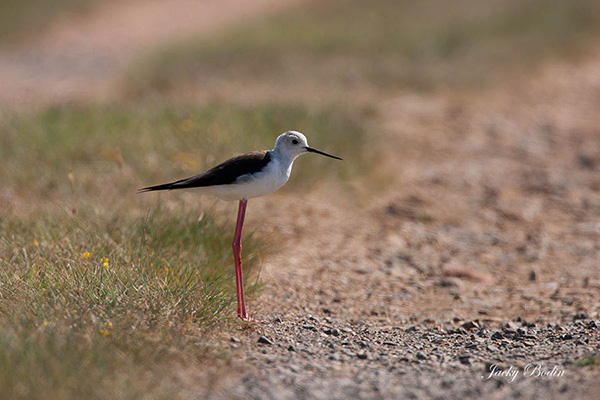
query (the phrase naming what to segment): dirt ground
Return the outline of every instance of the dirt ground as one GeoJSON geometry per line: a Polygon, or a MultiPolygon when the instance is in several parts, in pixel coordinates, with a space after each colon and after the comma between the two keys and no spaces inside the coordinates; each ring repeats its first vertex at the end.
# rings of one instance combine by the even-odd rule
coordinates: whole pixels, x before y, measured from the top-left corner
{"type": "Polygon", "coordinates": [[[380,111],[386,130],[375,137],[389,150],[383,163],[394,171],[395,181],[365,205],[333,203],[334,197],[265,200],[265,209],[287,211],[274,217],[275,233],[284,236],[289,248],[267,262],[260,276],[267,288],[250,306],[256,323],[235,333],[230,346],[240,377],[230,390],[244,398],[595,398],[600,390],[600,372],[597,367],[581,365],[599,350],[600,250],[600,150],[600,58],[594,57],[579,66],[550,64],[535,77],[476,94],[427,96],[401,94],[385,103],[380,111]],[[488,379],[491,368],[507,372],[488,379]],[[539,365],[538,371],[557,372],[544,376],[530,372],[539,365]]]}
{"type": "MultiPolygon", "coordinates": [[[[278,194],[249,203],[248,228],[270,232],[285,243],[283,251],[265,260],[259,278],[265,289],[248,306],[254,321],[222,334],[219,343],[228,348],[229,362],[208,388],[184,393],[184,397],[308,399],[359,398],[595,398],[600,391],[599,347],[600,273],[600,52],[576,66],[553,62],[531,77],[508,81],[481,92],[424,94],[402,92],[380,103],[371,140],[381,149],[381,167],[390,177],[389,183],[374,195],[353,199],[332,190],[304,195],[278,194]]],[[[140,26],[129,43],[112,46],[120,20],[109,18],[114,36],[100,34],[106,27],[84,19],[85,35],[76,35],[59,26],[42,42],[0,54],[2,80],[9,83],[1,95],[1,104],[37,102],[41,99],[106,98],[111,77],[128,62],[127,51],[144,49],[169,35],[167,25],[140,26]],[[65,59],[74,61],[69,70],[63,69],[65,59]],[[86,43],[85,36],[104,39],[86,43]],[[40,56],[45,62],[28,62],[40,56]]],[[[170,21],[183,21],[182,35],[199,30],[208,33],[261,12],[271,11],[273,2],[262,1],[250,8],[235,0],[224,2],[223,19],[199,23],[175,17],[170,21]]],[[[210,2],[201,2],[193,7],[217,7],[210,2]]],[[[110,14],[118,5],[112,4],[101,11],[110,14]]]]}

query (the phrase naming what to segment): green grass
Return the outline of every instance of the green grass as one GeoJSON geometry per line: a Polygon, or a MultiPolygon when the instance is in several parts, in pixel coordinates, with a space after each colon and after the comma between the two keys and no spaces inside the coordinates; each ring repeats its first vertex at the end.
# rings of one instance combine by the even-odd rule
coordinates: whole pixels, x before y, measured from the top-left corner
{"type": "Polygon", "coordinates": [[[0,178],[0,185],[19,193],[70,198],[86,195],[100,201],[133,196],[136,188],[193,175],[231,156],[247,151],[272,148],[277,134],[290,129],[297,129],[306,133],[314,147],[348,158],[350,162],[337,163],[324,174],[319,169],[331,160],[308,154],[301,159],[293,174],[295,183],[325,183],[329,180],[348,178],[360,165],[364,133],[360,121],[360,113],[343,109],[331,109],[314,112],[302,106],[268,106],[248,107],[214,104],[201,107],[128,105],[99,107],[75,107],[69,106],[53,108],[32,116],[10,118],[2,126],[3,134],[0,138],[0,168],[5,172],[0,178]]]}
{"type": "Polygon", "coordinates": [[[0,45],[5,45],[16,42],[26,37],[33,37],[41,33],[54,21],[59,17],[67,12],[83,12],[92,0],[28,0],[24,1],[20,0],[2,0],[0,3],[0,45]]]}
{"type": "Polygon", "coordinates": [[[580,367],[586,367],[595,366],[597,363],[597,361],[595,357],[590,355],[591,356],[586,356],[578,360],[577,359],[576,365],[580,367]]]}
{"type": "Polygon", "coordinates": [[[293,82],[297,88],[311,83],[324,91],[336,88],[371,86],[382,89],[409,87],[420,89],[477,85],[500,78],[510,71],[529,69],[550,56],[574,56],[584,49],[588,39],[600,30],[600,3],[594,0],[560,1],[556,0],[496,1],[459,0],[450,2],[437,0],[413,1],[381,0],[368,2],[352,0],[348,1],[333,1],[252,24],[242,29],[220,35],[211,40],[193,39],[159,50],[137,62],[124,80],[125,93],[138,94],[175,92],[190,85],[201,88],[211,84],[234,83],[241,87],[245,84],[258,82],[280,85],[283,91],[286,83],[293,82]]]}
{"type": "MultiPolygon", "coordinates": [[[[215,350],[208,339],[220,328],[235,320],[235,283],[231,248],[235,203],[225,216],[207,202],[185,203],[179,193],[135,195],[136,188],[194,174],[237,152],[271,147],[277,134],[292,127],[306,131],[315,147],[346,157],[349,161],[336,163],[324,175],[319,166],[333,160],[307,155],[294,170],[296,188],[349,177],[363,141],[363,129],[346,110],[329,109],[316,113],[300,106],[270,106],[244,107],[216,104],[199,107],[131,104],[108,106],[61,106],[28,115],[7,116],[0,124],[0,294],[0,394],[13,399],[116,398],[171,398],[184,395],[182,390],[203,389],[202,373],[208,360],[215,362],[215,350]],[[191,382],[181,383],[182,376],[191,376],[191,382]]],[[[266,255],[262,239],[253,235],[249,226],[244,235],[244,268],[249,296],[257,290],[255,279],[259,255],[266,255]]]]}
{"type": "MultiPolygon", "coordinates": [[[[25,219],[12,216],[0,216],[0,390],[4,398],[37,398],[52,399],[75,398],[135,398],[143,396],[165,396],[177,393],[176,374],[178,367],[199,368],[208,351],[206,336],[213,327],[234,318],[234,276],[231,257],[231,227],[217,220],[207,212],[200,221],[198,210],[174,211],[154,207],[146,214],[130,216],[120,210],[82,207],[76,215],[65,208],[36,213],[25,219]]],[[[250,235],[245,235],[244,264],[250,270],[256,265],[258,242],[250,235]]],[[[252,280],[248,280],[249,293],[253,291],[252,280]]]]}

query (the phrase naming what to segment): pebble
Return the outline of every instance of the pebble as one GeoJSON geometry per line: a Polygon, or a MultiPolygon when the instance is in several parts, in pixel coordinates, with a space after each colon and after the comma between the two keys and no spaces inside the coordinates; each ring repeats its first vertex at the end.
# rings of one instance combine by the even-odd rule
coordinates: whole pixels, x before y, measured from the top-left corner
{"type": "Polygon", "coordinates": [[[270,340],[263,336],[260,336],[257,342],[263,344],[270,345],[273,343],[270,340]]]}
{"type": "Polygon", "coordinates": [[[458,356],[460,363],[465,364],[470,364],[469,358],[470,360],[471,356],[472,355],[464,353],[458,356]]]}
{"type": "Polygon", "coordinates": [[[462,328],[466,330],[477,329],[481,328],[480,327],[479,323],[476,321],[469,321],[462,324],[461,327],[462,328]]]}
{"type": "Polygon", "coordinates": [[[503,334],[497,331],[495,332],[491,335],[492,340],[493,339],[501,339],[503,338],[503,334]]]}
{"type": "Polygon", "coordinates": [[[490,345],[486,346],[486,349],[491,352],[496,353],[500,351],[499,348],[493,345],[490,345]]]}

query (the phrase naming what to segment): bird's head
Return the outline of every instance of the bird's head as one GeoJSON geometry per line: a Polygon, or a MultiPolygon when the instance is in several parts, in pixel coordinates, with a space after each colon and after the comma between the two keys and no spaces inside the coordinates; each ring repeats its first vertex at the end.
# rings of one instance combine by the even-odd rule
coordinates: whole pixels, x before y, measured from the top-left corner
{"type": "Polygon", "coordinates": [[[310,152],[319,154],[336,159],[342,160],[340,157],[334,156],[308,146],[307,138],[302,133],[295,131],[288,131],[278,136],[275,144],[274,151],[279,153],[293,160],[304,153],[310,152]]]}

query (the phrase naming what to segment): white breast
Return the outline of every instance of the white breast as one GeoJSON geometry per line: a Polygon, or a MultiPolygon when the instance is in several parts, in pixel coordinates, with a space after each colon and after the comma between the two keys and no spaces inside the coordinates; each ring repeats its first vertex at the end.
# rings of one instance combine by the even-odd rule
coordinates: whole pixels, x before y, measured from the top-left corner
{"type": "Polygon", "coordinates": [[[252,174],[241,175],[233,184],[214,186],[203,188],[202,192],[214,195],[225,200],[235,200],[248,199],[263,196],[271,193],[282,187],[288,181],[292,167],[292,162],[288,163],[277,158],[273,157],[269,163],[262,171],[252,174]]]}

